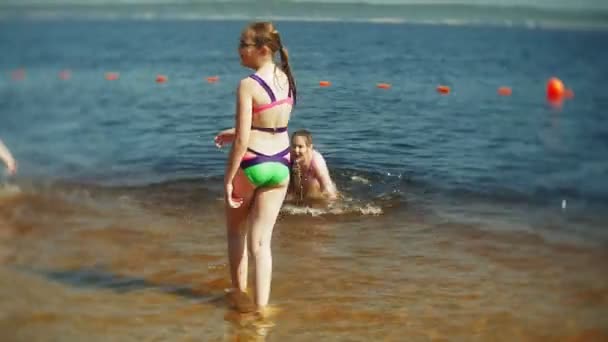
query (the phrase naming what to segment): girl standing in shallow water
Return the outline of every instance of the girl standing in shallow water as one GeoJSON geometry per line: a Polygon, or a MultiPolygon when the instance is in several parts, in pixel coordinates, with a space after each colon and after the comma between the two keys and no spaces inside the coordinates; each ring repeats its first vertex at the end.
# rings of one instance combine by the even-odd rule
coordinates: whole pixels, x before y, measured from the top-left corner
{"type": "Polygon", "coordinates": [[[233,293],[240,295],[247,291],[248,253],[253,257],[255,266],[255,290],[254,299],[257,309],[262,312],[268,303],[271,283],[272,266],[271,243],[272,232],[280,209],[286,196],[289,182],[290,146],[287,127],[296,97],[295,81],[289,65],[287,51],[283,46],[278,32],[271,22],[257,22],[247,26],[241,34],[238,51],[243,66],[253,69],[255,73],[241,80],[237,91],[235,128],[221,132],[214,138],[218,148],[227,143],[233,142],[224,176],[225,206],[227,226],[229,262],[233,293]],[[275,56],[278,52],[281,59],[280,65],[275,64],[275,56]]]}

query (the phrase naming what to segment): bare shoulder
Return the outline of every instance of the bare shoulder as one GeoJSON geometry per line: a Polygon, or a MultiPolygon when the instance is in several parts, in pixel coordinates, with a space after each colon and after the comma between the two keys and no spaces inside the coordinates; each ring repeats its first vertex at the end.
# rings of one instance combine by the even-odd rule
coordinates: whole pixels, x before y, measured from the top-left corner
{"type": "Polygon", "coordinates": [[[315,149],[313,152],[313,163],[315,168],[327,168],[325,160],[322,154],[315,149]]]}
{"type": "Polygon", "coordinates": [[[314,156],[315,159],[320,161],[323,160],[324,162],[324,158],[323,155],[317,150],[315,149],[313,150],[314,156]]]}
{"type": "Polygon", "coordinates": [[[241,79],[238,84],[238,90],[241,91],[245,91],[250,92],[253,88],[255,84],[255,81],[249,77],[247,77],[242,79],[241,79]]]}

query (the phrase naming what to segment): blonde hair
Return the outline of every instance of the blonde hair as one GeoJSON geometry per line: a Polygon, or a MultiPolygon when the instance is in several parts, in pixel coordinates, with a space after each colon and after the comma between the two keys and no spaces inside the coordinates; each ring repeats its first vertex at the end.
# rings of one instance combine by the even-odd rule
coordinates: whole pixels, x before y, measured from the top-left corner
{"type": "Polygon", "coordinates": [[[306,144],[308,147],[312,146],[313,140],[312,135],[309,131],[305,129],[301,129],[301,130],[296,131],[292,134],[291,141],[293,142],[296,137],[302,137],[306,140],[306,144]]]}

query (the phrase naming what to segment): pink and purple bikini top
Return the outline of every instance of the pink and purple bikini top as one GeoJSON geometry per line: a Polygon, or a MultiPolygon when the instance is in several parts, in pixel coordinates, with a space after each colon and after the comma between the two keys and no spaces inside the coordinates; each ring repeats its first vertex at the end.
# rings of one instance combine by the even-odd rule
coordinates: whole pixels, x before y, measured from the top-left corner
{"type": "MultiPolygon", "coordinates": [[[[281,100],[277,100],[275,95],[271,88],[268,85],[262,78],[255,74],[248,76],[255,80],[258,84],[263,87],[269,96],[271,103],[257,106],[253,107],[253,114],[256,114],[274,107],[285,103],[293,105],[293,101],[291,88],[289,89],[287,98],[281,100]]],[[[252,126],[251,129],[267,132],[274,133],[279,133],[287,131],[287,126],[274,128],[268,127],[258,127],[252,126]]]]}

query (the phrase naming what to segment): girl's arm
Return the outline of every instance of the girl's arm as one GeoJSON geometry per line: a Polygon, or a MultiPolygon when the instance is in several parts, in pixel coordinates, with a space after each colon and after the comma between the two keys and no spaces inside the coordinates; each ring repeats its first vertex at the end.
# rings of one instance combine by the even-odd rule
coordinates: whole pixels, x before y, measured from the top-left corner
{"type": "Polygon", "coordinates": [[[8,170],[10,174],[14,174],[16,171],[16,163],[12,155],[8,149],[0,139],[0,160],[1,160],[5,163],[8,170]]]}
{"type": "Polygon", "coordinates": [[[243,79],[239,84],[237,92],[236,118],[235,137],[228,159],[224,180],[226,195],[226,199],[232,207],[237,207],[241,205],[232,198],[232,192],[233,188],[232,183],[240,165],[241,160],[246,152],[251,129],[252,115],[252,85],[248,79],[243,79]]]}
{"type": "Polygon", "coordinates": [[[322,193],[328,196],[329,199],[334,200],[337,198],[337,190],[332,180],[325,160],[321,154],[317,152],[315,157],[314,164],[315,169],[321,188],[322,193]]]}

